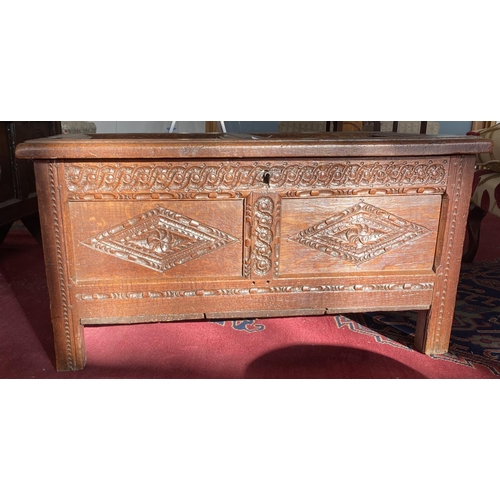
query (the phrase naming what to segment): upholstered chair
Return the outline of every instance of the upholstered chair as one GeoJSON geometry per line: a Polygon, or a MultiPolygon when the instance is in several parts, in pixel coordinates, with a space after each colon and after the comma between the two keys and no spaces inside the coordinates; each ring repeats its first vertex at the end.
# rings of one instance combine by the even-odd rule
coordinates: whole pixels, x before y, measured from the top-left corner
{"type": "Polygon", "coordinates": [[[463,258],[463,262],[468,263],[472,262],[476,254],[478,248],[480,236],[481,222],[488,213],[500,217],[500,122],[494,126],[481,130],[469,132],[468,135],[477,135],[482,137],[491,139],[494,145],[492,153],[486,153],[478,155],[474,177],[470,208],[467,224],[467,242],[464,251],[463,258]]]}

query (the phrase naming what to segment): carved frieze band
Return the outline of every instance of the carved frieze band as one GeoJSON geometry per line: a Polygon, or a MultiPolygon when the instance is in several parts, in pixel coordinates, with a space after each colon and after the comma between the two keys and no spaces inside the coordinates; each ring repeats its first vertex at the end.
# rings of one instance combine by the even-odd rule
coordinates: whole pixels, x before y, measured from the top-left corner
{"type": "Polygon", "coordinates": [[[185,290],[150,291],[116,292],[77,294],[77,300],[82,301],[106,300],[162,299],[169,298],[194,297],[221,296],[235,295],[236,296],[260,294],[293,293],[313,293],[336,292],[371,292],[386,291],[390,292],[413,291],[421,291],[432,290],[435,285],[431,282],[419,283],[404,284],[400,283],[374,284],[325,285],[297,286],[276,286],[240,288],[185,290]]]}
{"type": "Polygon", "coordinates": [[[146,194],[153,198],[160,198],[162,194],[168,193],[168,197],[175,198],[193,198],[198,192],[232,192],[249,189],[257,185],[261,186],[265,166],[255,163],[224,162],[220,163],[172,163],[159,164],[153,163],[98,163],[94,164],[82,163],[73,163],[66,168],[66,181],[70,199],[92,199],[94,195],[98,197],[117,199],[134,199],[146,194]]]}
{"type": "Polygon", "coordinates": [[[446,182],[447,168],[448,162],[445,158],[439,161],[429,160],[379,160],[367,160],[359,161],[353,160],[326,162],[324,163],[314,162],[308,165],[297,163],[285,163],[280,166],[274,166],[269,169],[270,177],[270,186],[282,188],[313,188],[356,187],[369,186],[373,187],[396,186],[444,186],[446,182]]]}
{"type": "Polygon", "coordinates": [[[441,192],[446,184],[449,161],[445,159],[425,160],[409,159],[393,160],[347,160],[300,162],[269,161],[263,162],[210,162],[196,163],[192,162],[144,163],[73,163],[65,166],[65,177],[70,200],[126,199],[147,198],[157,199],[168,198],[195,198],[205,193],[230,196],[239,196],[241,191],[250,190],[254,187],[284,190],[290,188],[290,195],[300,195],[301,190],[330,190],[338,194],[355,194],[375,190],[379,193],[395,194],[409,192],[441,192]],[[353,188],[357,193],[350,193],[353,188]]]}

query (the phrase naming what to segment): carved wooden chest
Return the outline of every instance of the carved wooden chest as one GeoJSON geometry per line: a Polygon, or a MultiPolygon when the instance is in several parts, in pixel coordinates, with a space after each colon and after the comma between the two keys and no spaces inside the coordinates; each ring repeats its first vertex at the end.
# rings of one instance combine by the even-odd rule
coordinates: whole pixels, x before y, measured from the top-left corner
{"type": "Polygon", "coordinates": [[[34,159],[58,370],[76,370],[85,367],[83,325],[170,321],[187,319],[329,314],[383,310],[420,310],[415,347],[423,353],[441,353],[448,349],[472,179],[476,154],[490,150],[491,142],[473,137],[413,136],[373,133],[337,133],[315,135],[236,136],[226,135],[117,135],[65,136],[29,141],[17,147],[18,158],[34,159]]]}

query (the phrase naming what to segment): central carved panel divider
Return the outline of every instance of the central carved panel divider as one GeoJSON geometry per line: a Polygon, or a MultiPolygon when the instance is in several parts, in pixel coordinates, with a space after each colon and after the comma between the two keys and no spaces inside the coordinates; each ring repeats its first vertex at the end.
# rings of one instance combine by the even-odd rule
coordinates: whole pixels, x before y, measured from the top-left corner
{"type": "Polygon", "coordinates": [[[202,137],[129,137],[89,136],[28,142],[18,149],[18,155],[36,159],[37,185],[43,214],[44,242],[51,299],[58,370],[81,369],[85,362],[83,325],[229,317],[255,317],[322,314],[377,310],[421,310],[416,347],[426,353],[446,351],[452,317],[447,310],[454,303],[459,245],[463,235],[462,218],[466,211],[475,151],[490,147],[485,141],[470,138],[449,140],[409,137],[330,134],[320,137],[234,138],[226,136],[202,137]]]}

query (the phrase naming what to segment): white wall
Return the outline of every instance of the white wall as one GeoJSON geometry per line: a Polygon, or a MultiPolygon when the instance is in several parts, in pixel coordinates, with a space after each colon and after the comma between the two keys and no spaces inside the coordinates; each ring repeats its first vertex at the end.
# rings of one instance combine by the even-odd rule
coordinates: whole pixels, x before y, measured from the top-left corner
{"type": "MultiPolygon", "coordinates": [[[[168,132],[172,121],[95,121],[98,133],[163,133],[168,132]]],[[[191,132],[196,133],[201,133],[205,132],[205,121],[185,121],[187,122],[178,121],[175,128],[175,132],[183,133],[187,133],[191,132]]]]}

